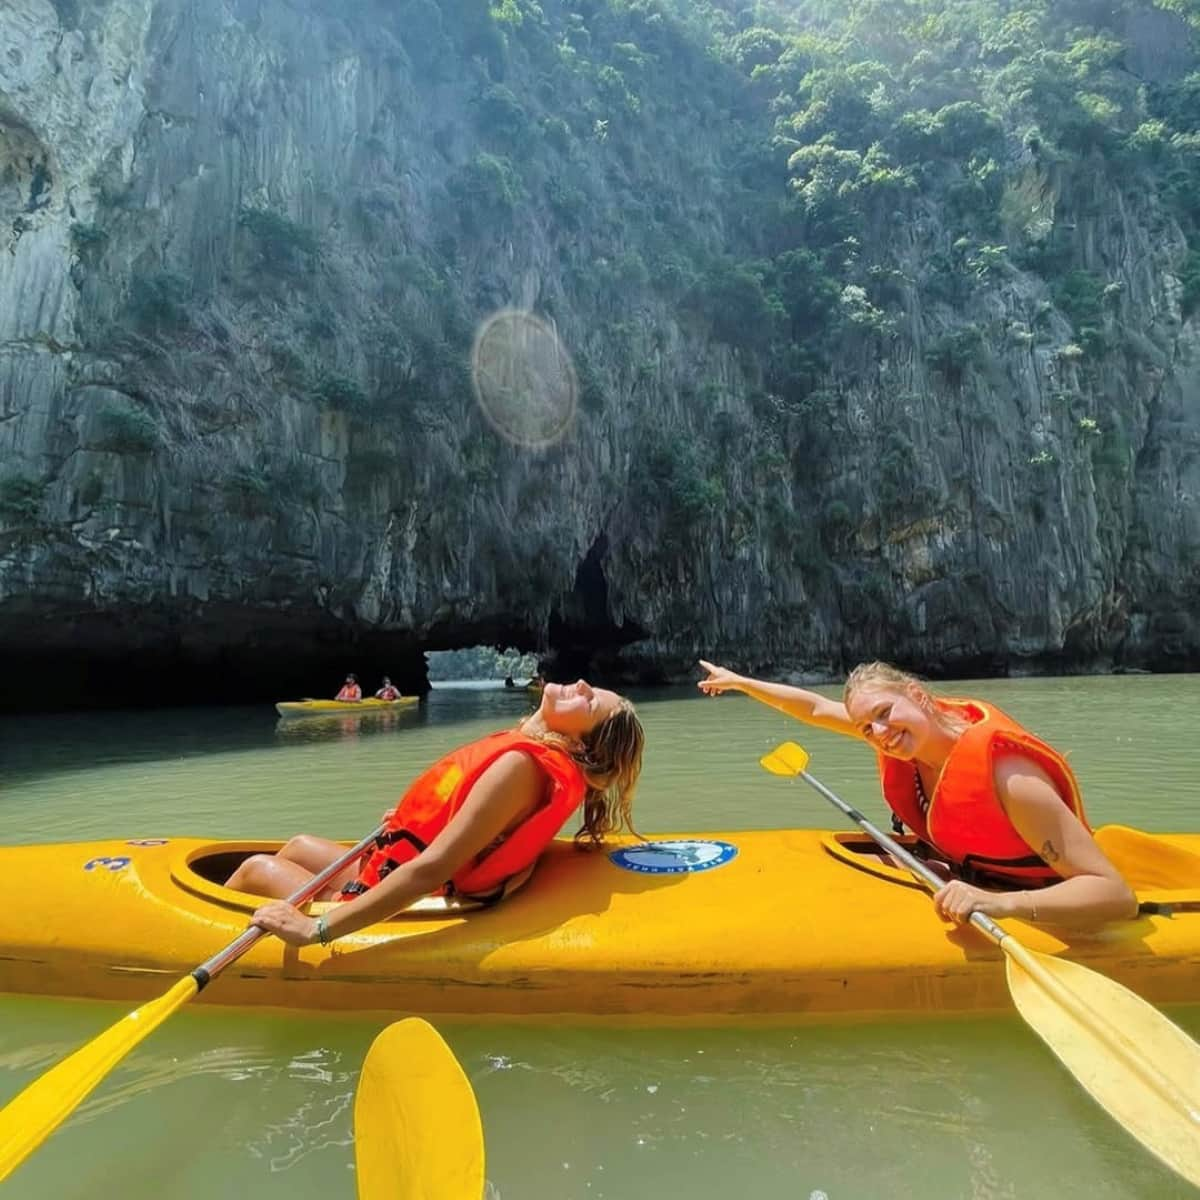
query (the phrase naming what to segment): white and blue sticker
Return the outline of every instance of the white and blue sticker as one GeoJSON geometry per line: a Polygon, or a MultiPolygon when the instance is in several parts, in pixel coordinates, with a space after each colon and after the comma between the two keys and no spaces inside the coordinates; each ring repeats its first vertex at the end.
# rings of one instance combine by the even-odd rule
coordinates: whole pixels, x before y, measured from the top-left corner
{"type": "Polygon", "coordinates": [[[737,846],[727,842],[710,840],[677,839],[642,843],[617,850],[609,854],[609,859],[620,868],[638,873],[657,874],[693,873],[710,870],[725,865],[738,855],[737,846]]]}

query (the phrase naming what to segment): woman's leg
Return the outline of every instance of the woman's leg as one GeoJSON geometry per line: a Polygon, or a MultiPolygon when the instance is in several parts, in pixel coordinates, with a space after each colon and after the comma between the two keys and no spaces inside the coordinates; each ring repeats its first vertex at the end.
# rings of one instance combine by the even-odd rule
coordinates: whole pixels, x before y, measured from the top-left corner
{"type": "Polygon", "coordinates": [[[313,835],[303,834],[291,838],[277,853],[276,857],[282,858],[303,867],[313,874],[319,873],[345,854],[347,848],[339,843],[313,835]]]}
{"type": "MultiPolygon", "coordinates": [[[[289,840],[276,855],[254,855],[245,860],[227,880],[226,887],[271,898],[285,899],[343,855],[346,849],[341,844],[311,835],[299,835],[289,840]]],[[[314,899],[331,899],[339,893],[342,887],[357,876],[358,862],[353,862],[333,877],[314,899]]]]}
{"type": "Polygon", "coordinates": [[[314,872],[276,855],[258,854],[244,860],[226,882],[226,887],[260,896],[279,899],[285,899],[314,878],[314,872]]]}

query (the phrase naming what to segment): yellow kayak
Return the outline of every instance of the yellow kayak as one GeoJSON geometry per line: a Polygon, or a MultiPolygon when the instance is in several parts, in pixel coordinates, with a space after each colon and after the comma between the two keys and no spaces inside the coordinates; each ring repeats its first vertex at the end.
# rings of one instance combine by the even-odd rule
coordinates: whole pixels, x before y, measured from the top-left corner
{"type": "MultiPolygon", "coordinates": [[[[200,994],[201,1003],[539,1019],[551,1014],[584,1018],[720,1022],[1006,1010],[1010,1006],[1001,952],[974,930],[943,925],[907,873],[883,864],[864,835],[803,829],[664,836],[645,844],[629,841],[592,854],[556,841],[524,888],[495,908],[468,910],[431,897],[395,918],[323,947],[289,948],[265,937],[200,994]]],[[[143,1002],[233,939],[261,901],[220,884],[247,853],[274,850],[279,843],[149,838],[0,848],[0,991],[143,1002]]],[[[1097,837],[1155,912],[1084,935],[1011,922],[1029,948],[1069,957],[1131,987],[1153,1003],[1200,1002],[1200,834],[1153,836],[1110,825],[1097,837]]]]}
{"type": "Polygon", "coordinates": [[[353,715],[368,712],[390,711],[417,703],[419,698],[415,696],[404,696],[396,700],[390,701],[373,698],[366,698],[360,701],[345,701],[318,699],[309,699],[287,702],[277,702],[275,706],[280,716],[288,717],[322,715],[353,715]]]}

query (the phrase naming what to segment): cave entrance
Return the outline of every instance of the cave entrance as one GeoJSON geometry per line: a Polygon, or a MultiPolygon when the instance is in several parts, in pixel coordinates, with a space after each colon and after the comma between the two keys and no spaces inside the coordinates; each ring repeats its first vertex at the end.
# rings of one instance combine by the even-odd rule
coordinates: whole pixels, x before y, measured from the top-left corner
{"type": "Polygon", "coordinates": [[[431,686],[435,689],[459,686],[483,687],[491,685],[503,687],[523,687],[538,677],[539,669],[538,655],[512,647],[500,649],[491,645],[479,645],[470,647],[427,651],[428,675],[431,686]]]}

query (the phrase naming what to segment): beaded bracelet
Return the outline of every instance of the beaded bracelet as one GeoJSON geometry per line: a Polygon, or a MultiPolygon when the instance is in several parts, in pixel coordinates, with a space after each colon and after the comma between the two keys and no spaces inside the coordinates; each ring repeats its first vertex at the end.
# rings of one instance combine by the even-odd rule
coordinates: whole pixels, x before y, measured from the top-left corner
{"type": "Polygon", "coordinates": [[[329,945],[331,940],[327,926],[326,915],[322,913],[317,920],[317,934],[320,945],[325,946],[329,945]]]}

